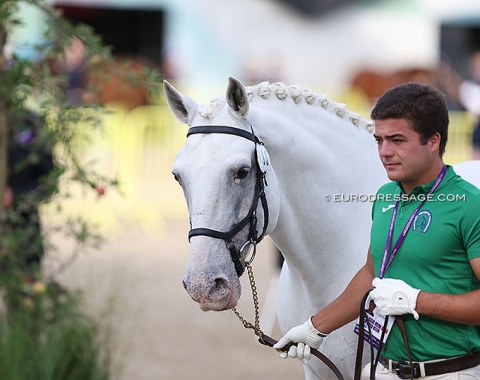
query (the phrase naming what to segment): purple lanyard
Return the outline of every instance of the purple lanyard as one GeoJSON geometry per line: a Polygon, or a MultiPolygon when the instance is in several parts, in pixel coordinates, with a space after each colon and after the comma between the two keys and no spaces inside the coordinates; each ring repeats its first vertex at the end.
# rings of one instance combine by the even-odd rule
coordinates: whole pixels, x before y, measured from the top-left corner
{"type": "Polygon", "coordinates": [[[386,244],[380,270],[380,278],[384,277],[385,273],[390,266],[405,238],[408,231],[415,217],[425,201],[426,198],[436,190],[445,176],[447,169],[448,168],[444,165],[439,175],[435,181],[431,188],[428,192],[425,198],[415,210],[410,217],[407,222],[394,246],[392,251],[389,255],[389,251],[392,239],[394,227],[395,222],[400,201],[397,201],[394,208],[390,225],[386,244]]]}

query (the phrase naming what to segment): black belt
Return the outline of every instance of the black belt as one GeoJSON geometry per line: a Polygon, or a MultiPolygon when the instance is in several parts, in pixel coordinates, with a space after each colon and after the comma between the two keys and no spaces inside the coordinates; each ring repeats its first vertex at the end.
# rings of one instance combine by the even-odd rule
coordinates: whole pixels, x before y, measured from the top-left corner
{"type": "MultiPolygon", "coordinates": [[[[456,372],[470,368],[480,364],[480,353],[471,353],[466,355],[440,361],[436,362],[427,362],[423,363],[425,372],[424,376],[430,376],[443,374],[447,373],[456,372]]],[[[383,366],[390,369],[390,362],[391,364],[391,369],[395,371],[399,378],[404,379],[410,379],[413,370],[413,377],[418,378],[422,376],[420,368],[421,368],[420,363],[416,362],[411,363],[407,361],[403,361],[401,362],[390,360],[380,355],[379,361],[383,366]]]]}

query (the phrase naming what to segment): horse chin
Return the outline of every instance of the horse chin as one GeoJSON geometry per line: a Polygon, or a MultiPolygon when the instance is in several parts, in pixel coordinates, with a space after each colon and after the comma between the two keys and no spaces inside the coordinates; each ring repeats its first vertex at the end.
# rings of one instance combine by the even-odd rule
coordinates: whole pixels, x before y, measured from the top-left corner
{"type": "Polygon", "coordinates": [[[202,311],[224,311],[229,310],[235,307],[237,303],[238,302],[229,302],[225,305],[216,303],[206,302],[208,303],[199,303],[199,306],[202,311]]]}

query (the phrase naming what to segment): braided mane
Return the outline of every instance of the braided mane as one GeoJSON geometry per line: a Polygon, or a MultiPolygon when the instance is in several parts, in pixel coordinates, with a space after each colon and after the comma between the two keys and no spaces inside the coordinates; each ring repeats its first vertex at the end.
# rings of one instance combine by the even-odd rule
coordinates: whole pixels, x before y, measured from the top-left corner
{"type": "Polygon", "coordinates": [[[364,128],[370,133],[373,133],[374,128],[373,121],[363,118],[357,113],[352,112],[347,109],[345,104],[339,103],[329,100],[327,96],[323,94],[318,94],[310,90],[299,87],[294,85],[290,86],[280,82],[273,83],[263,82],[253,86],[246,87],[246,93],[250,102],[255,95],[265,99],[269,98],[272,94],[280,100],[284,100],[291,96],[296,105],[303,100],[309,105],[313,106],[318,105],[322,108],[344,119],[350,120],[353,125],[364,128]]]}

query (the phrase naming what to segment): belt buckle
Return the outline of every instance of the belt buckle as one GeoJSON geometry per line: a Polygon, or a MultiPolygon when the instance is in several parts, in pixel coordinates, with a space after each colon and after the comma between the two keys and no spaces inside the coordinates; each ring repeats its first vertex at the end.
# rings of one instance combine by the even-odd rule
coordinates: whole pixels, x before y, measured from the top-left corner
{"type": "Polygon", "coordinates": [[[395,370],[398,377],[402,379],[410,379],[411,377],[412,369],[413,371],[413,377],[418,379],[421,375],[420,367],[419,363],[401,362],[399,362],[396,367],[395,370]]]}

